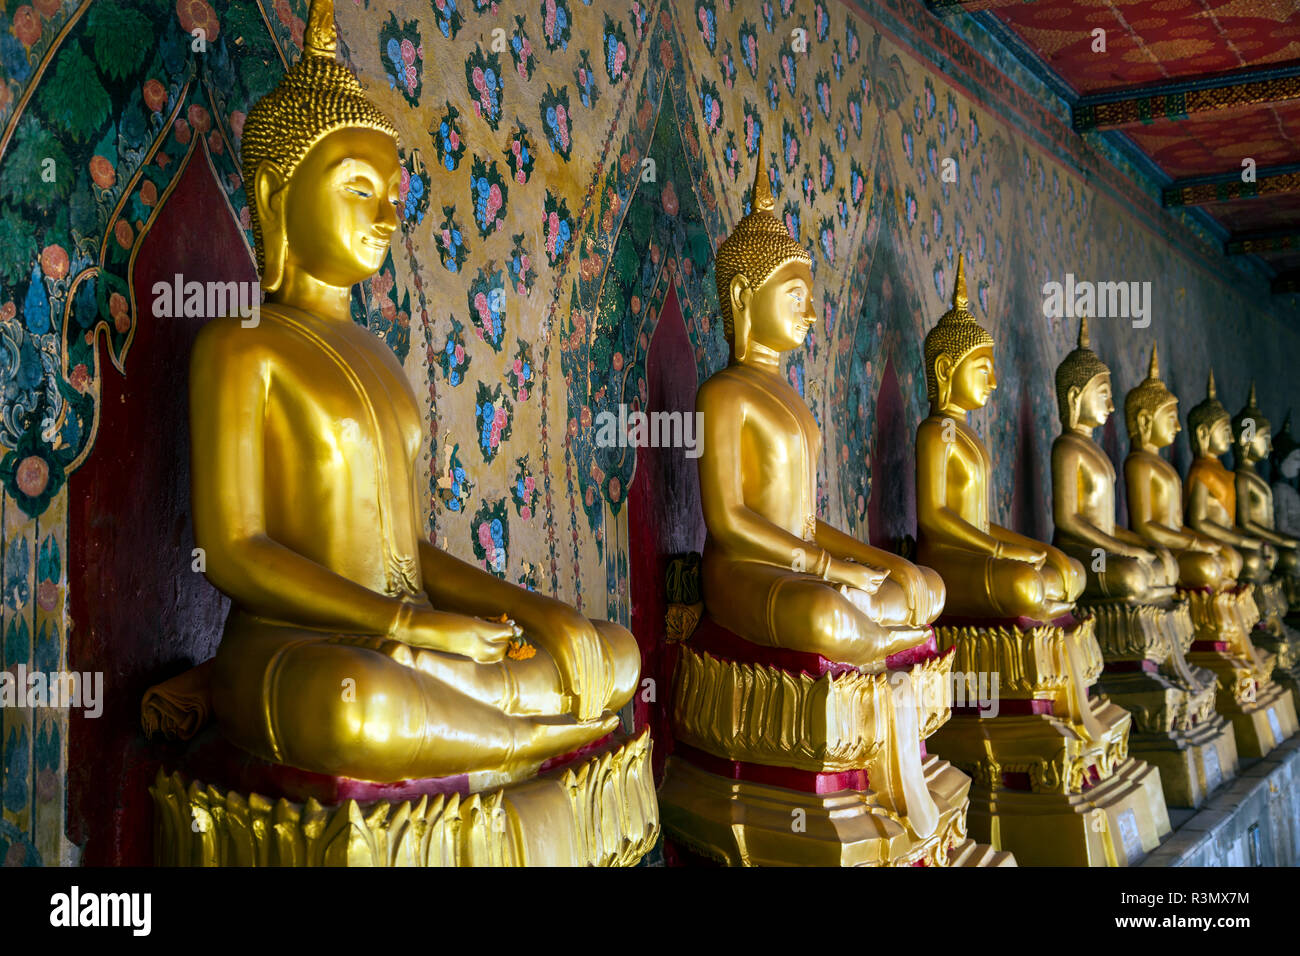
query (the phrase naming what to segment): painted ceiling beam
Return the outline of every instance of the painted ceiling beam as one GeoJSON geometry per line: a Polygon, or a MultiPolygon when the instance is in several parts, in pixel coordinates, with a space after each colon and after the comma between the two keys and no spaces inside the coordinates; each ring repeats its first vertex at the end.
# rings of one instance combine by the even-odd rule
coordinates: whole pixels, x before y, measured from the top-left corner
{"type": "Polygon", "coordinates": [[[1292,271],[1278,276],[1274,279],[1271,286],[1271,290],[1273,294],[1285,294],[1300,293],[1300,271],[1292,271]]]}
{"type": "Polygon", "coordinates": [[[1240,173],[1233,172],[1210,176],[1179,179],[1161,191],[1164,207],[1197,206],[1229,201],[1300,192],[1300,164],[1257,169],[1254,182],[1243,182],[1240,173]]]}
{"type": "Polygon", "coordinates": [[[1216,77],[1110,91],[1081,97],[1072,107],[1073,126],[1078,131],[1119,129],[1160,120],[1179,120],[1220,111],[1300,99],[1300,65],[1287,67],[1252,70],[1216,77]]]}
{"type": "Polygon", "coordinates": [[[1296,251],[1300,251],[1300,229],[1292,229],[1253,233],[1243,233],[1230,236],[1225,244],[1224,249],[1226,255],[1242,255],[1296,251]]]}

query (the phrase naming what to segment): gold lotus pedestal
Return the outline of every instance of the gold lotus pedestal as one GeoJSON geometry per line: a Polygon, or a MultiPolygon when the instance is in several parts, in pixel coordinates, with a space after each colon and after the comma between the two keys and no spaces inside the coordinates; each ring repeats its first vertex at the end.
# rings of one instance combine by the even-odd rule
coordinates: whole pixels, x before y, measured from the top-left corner
{"type": "Polygon", "coordinates": [[[1233,724],[1239,752],[1243,757],[1254,758],[1263,757],[1297,731],[1298,723],[1292,692],[1272,679],[1277,654],[1254,646],[1251,631],[1260,618],[1253,585],[1242,584],[1232,589],[1179,589],[1187,597],[1195,632],[1195,640],[1187,657],[1189,664],[1209,669],[1215,674],[1218,682],[1216,709],[1233,724]]]}
{"type": "Polygon", "coordinates": [[[312,797],[300,802],[220,789],[175,772],[168,776],[161,769],[151,792],[155,806],[155,863],[164,866],[633,866],[654,846],[659,830],[651,764],[651,744],[648,729],[634,739],[616,739],[564,765],[510,785],[466,794],[455,790],[396,799],[348,800],[325,806],[312,797]]]}
{"type": "Polygon", "coordinates": [[[977,708],[961,707],[931,741],[931,746],[975,779],[970,792],[969,828],[974,838],[1013,852],[1021,865],[1127,866],[1155,848],[1171,830],[1158,768],[1129,756],[1130,715],[1111,700],[1087,693],[1102,673],[1103,659],[1095,634],[1095,618],[1086,617],[1076,623],[980,622],[936,627],[940,649],[955,648],[953,669],[964,674],[999,674],[997,711],[982,717],[977,708]]]}
{"type": "Polygon", "coordinates": [[[1293,704],[1300,699],[1300,633],[1284,622],[1291,606],[1287,593],[1287,578],[1278,575],[1263,585],[1255,585],[1255,597],[1261,618],[1251,633],[1252,643],[1260,650],[1274,655],[1274,665],[1270,676],[1277,683],[1291,692],[1293,704]]]}
{"type": "Polygon", "coordinates": [[[906,669],[869,674],[850,668],[835,668],[816,675],[784,661],[769,664],[726,658],[716,645],[740,641],[706,618],[691,645],[682,645],[674,679],[672,709],[676,750],[669,759],[659,797],[665,834],[683,848],[724,865],[923,866],[1014,866],[1012,857],[967,838],[966,823],[970,779],[946,761],[921,749],[924,784],[939,814],[933,831],[918,835],[904,809],[892,804],[880,784],[891,776],[889,749],[896,713],[892,688],[907,680],[920,708],[918,723],[923,739],[948,720],[947,691],[953,655],[935,655],[906,669]]]}
{"type": "Polygon", "coordinates": [[[1195,631],[1185,597],[1158,604],[1137,604],[1126,601],[1078,602],[1079,610],[1092,616],[1105,666],[1096,686],[1133,717],[1128,749],[1133,756],[1158,768],[1167,805],[1197,808],[1212,791],[1237,773],[1238,756],[1233,726],[1216,712],[1217,679],[1212,671],[1189,665],[1185,656],[1194,641],[1195,631]]]}

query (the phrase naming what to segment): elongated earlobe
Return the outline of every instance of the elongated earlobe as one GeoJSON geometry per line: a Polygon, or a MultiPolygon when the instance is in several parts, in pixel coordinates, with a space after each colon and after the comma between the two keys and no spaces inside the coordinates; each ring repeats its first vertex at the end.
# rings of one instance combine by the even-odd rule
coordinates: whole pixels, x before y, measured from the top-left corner
{"type": "Polygon", "coordinates": [[[737,275],[732,278],[729,288],[730,302],[733,319],[733,332],[735,359],[737,363],[743,362],[747,354],[752,326],[748,309],[750,298],[750,291],[747,279],[742,275],[737,275]]]}
{"type": "Polygon", "coordinates": [[[283,281],[284,265],[288,248],[287,234],[284,227],[282,178],[277,167],[269,162],[263,162],[256,172],[255,189],[257,200],[257,214],[261,228],[262,253],[263,265],[261,286],[268,293],[276,291],[283,281]]]}

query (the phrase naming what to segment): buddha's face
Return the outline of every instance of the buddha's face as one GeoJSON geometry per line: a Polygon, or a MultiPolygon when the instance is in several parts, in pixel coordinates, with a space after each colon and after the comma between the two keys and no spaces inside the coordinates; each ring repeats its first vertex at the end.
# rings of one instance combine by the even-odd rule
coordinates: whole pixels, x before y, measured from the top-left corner
{"type": "MultiPolygon", "coordinates": [[[[1256,421],[1252,424],[1253,430],[1250,440],[1242,442],[1246,457],[1253,461],[1261,461],[1267,458],[1272,451],[1271,436],[1267,424],[1256,421]]],[[[1245,438],[1244,432],[1241,438],[1245,438]]]]}
{"type": "Polygon", "coordinates": [[[1197,431],[1204,454],[1214,457],[1222,456],[1231,447],[1232,437],[1230,419],[1225,415],[1218,418],[1212,424],[1199,426],[1197,431]]]}
{"type": "MultiPolygon", "coordinates": [[[[993,348],[989,346],[980,346],[967,355],[951,373],[951,383],[948,402],[968,411],[983,407],[997,387],[993,348]]],[[[943,377],[943,366],[947,364],[946,356],[940,356],[935,365],[940,371],[939,378],[943,377]]]]}
{"type": "Polygon", "coordinates": [[[1111,388],[1111,378],[1107,372],[1093,377],[1083,388],[1078,397],[1077,422],[1082,428],[1091,429],[1104,425],[1114,410],[1111,388]]]}
{"type": "Polygon", "coordinates": [[[1176,436],[1181,429],[1178,416],[1178,403],[1176,399],[1171,399],[1156,410],[1151,416],[1150,433],[1150,443],[1157,448],[1162,448],[1172,444],[1176,436]]]}
{"type": "Polygon", "coordinates": [[[783,264],[767,278],[757,290],[744,289],[737,295],[733,292],[733,313],[738,305],[745,310],[748,319],[750,340],[778,352],[787,352],[802,345],[815,319],[811,293],[812,279],[810,268],[806,263],[796,260],[783,264]]]}
{"type": "Polygon", "coordinates": [[[318,281],[344,289],[378,272],[388,252],[391,237],[396,228],[401,169],[395,141],[385,133],[363,128],[346,128],[329,133],[312,147],[290,177],[283,218],[288,250],[286,266],[303,270],[318,281]]]}

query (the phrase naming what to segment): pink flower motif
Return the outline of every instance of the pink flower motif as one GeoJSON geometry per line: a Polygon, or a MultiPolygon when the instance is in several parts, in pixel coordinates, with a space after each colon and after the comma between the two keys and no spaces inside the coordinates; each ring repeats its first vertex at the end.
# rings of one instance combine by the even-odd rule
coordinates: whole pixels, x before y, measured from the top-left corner
{"type": "Polygon", "coordinates": [[[459,135],[453,130],[449,135],[449,140],[450,146],[453,151],[459,147],[460,143],[459,135]]]}
{"type": "Polygon", "coordinates": [[[424,56],[424,52],[422,42],[416,49],[416,57],[423,61],[424,56]]]}
{"type": "Polygon", "coordinates": [[[523,271],[527,271],[530,264],[528,255],[524,254],[526,255],[521,256],[521,268],[523,271]]]}
{"type": "Polygon", "coordinates": [[[520,516],[525,520],[531,519],[532,515],[531,508],[525,504],[520,510],[520,516]]]}
{"type": "Polygon", "coordinates": [[[516,182],[520,184],[526,184],[526,176],[524,170],[521,168],[516,172],[515,177],[516,182]]]}
{"type": "Polygon", "coordinates": [[[408,195],[410,184],[410,174],[408,168],[402,167],[399,190],[400,197],[404,200],[408,195]]]}
{"type": "Polygon", "coordinates": [[[482,93],[485,89],[485,79],[481,67],[475,67],[472,74],[472,80],[474,88],[482,93]]]}
{"type": "Polygon", "coordinates": [[[454,351],[456,363],[459,364],[464,360],[465,351],[462,345],[457,344],[454,351]]]}
{"type": "Polygon", "coordinates": [[[409,65],[414,63],[415,57],[415,47],[409,39],[403,38],[400,44],[401,55],[404,62],[409,65]]]}
{"type": "Polygon", "coordinates": [[[522,360],[519,358],[515,358],[513,362],[512,369],[516,375],[522,375],[522,360]]]}
{"type": "Polygon", "coordinates": [[[525,493],[531,495],[535,487],[535,479],[531,476],[527,476],[524,481],[525,489],[525,493]]]}
{"type": "Polygon", "coordinates": [[[617,76],[621,75],[623,66],[626,60],[627,53],[625,44],[620,42],[616,50],[614,60],[614,74],[617,76]]]}
{"type": "Polygon", "coordinates": [[[494,423],[494,427],[503,428],[506,423],[506,415],[504,406],[495,409],[494,423]]]}
{"type": "Polygon", "coordinates": [[[487,522],[483,522],[478,526],[477,533],[478,539],[481,545],[490,553],[493,547],[490,527],[487,522]]]}
{"type": "Polygon", "coordinates": [[[570,143],[569,131],[567,121],[567,112],[563,105],[558,105],[556,111],[561,145],[567,149],[570,143]]]}
{"type": "Polygon", "coordinates": [[[486,320],[488,316],[487,300],[483,292],[479,292],[475,297],[474,302],[475,307],[481,319],[486,320]]]}
{"type": "Polygon", "coordinates": [[[442,229],[441,236],[444,246],[450,247],[451,243],[451,235],[449,229],[442,229]]]}
{"type": "Polygon", "coordinates": [[[521,388],[518,393],[518,400],[522,402],[527,400],[529,394],[527,388],[521,388]]]}
{"type": "Polygon", "coordinates": [[[417,75],[414,66],[407,65],[404,76],[406,85],[409,91],[413,91],[416,84],[417,75]]]}

